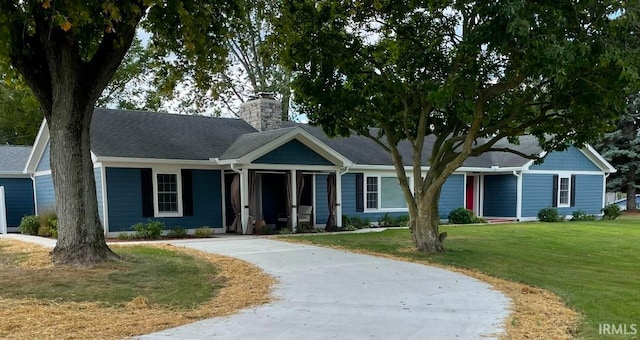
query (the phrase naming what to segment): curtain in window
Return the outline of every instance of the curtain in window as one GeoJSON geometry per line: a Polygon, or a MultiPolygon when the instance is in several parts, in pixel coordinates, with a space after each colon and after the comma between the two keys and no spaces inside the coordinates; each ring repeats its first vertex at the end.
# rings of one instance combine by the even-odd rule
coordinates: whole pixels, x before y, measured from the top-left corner
{"type": "Polygon", "coordinates": [[[249,194],[248,198],[249,212],[249,219],[247,223],[247,229],[245,234],[253,234],[253,230],[254,224],[257,219],[254,215],[256,210],[256,198],[255,191],[256,193],[255,184],[255,170],[248,170],[248,190],[249,194]]]}
{"type": "Polygon", "coordinates": [[[231,202],[233,210],[235,216],[233,222],[229,227],[229,231],[234,231],[240,234],[242,230],[241,221],[241,211],[240,188],[240,174],[234,174],[230,189],[230,194],[231,202]]]}
{"type": "Polygon", "coordinates": [[[325,231],[333,231],[337,227],[336,222],[336,206],[337,202],[336,191],[336,175],[332,173],[327,178],[327,186],[328,200],[329,216],[326,224],[325,231]]]}
{"type": "Polygon", "coordinates": [[[292,230],[292,222],[291,215],[292,211],[291,204],[292,206],[291,197],[291,173],[287,172],[285,178],[286,176],[286,181],[285,185],[286,191],[286,197],[285,201],[286,205],[287,221],[286,227],[291,230],[292,230]]]}

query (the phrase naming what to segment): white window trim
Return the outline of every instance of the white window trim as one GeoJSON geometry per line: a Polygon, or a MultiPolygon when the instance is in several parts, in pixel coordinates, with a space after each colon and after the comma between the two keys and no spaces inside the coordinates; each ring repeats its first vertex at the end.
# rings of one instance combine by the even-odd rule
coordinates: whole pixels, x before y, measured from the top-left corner
{"type": "Polygon", "coordinates": [[[153,191],[154,213],[154,217],[160,218],[163,217],[183,217],[182,187],[181,171],[170,170],[168,171],[163,170],[159,170],[153,169],[153,191]],[[178,212],[160,212],[158,204],[158,183],[157,178],[159,174],[176,175],[177,185],[177,198],[178,212]]]}
{"type": "Polygon", "coordinates": [[[571,197],[572,187],[574,183],[572,183],[571,178],[571,174],[559,174],[558,177],[557,199],[557,207],[559,208],[563,208],[570,207],[571,205],[571,197]],[[567,203],[561,203],[560,196],[561,198],[560,192],[561,194],[561,185],[562,179],[566,179],[568,180],[567,197],[567,203]]]}
{"type": "MultiPolygon", "coordinates": [[[[391,212],[408,212],[408,207],[404,208],[381,208],[382,200],[382,194],[381,177],[388,177],[397,178],[397,174],[393,173],[380,173],[372,174],[364,173],[363,194],[363,201],[364,213],[391,212]],[[377,208],[367,208],[367,196],[368,192],[367,183],[367,178],[377,178],[377,208]]],[[[407,177],[408,182],[412,184],[411,177],[407,177]]],[[[413,189],[410,184],[410,189],[413,193],[413,189]]]]}
{"type": "Polygon", "coordinates": [[[363,197],[364,201],[364,210],[365,212],[370,211],[378,211],[379,209],[381,196],[380,195],[380,176],[372,175],[370,176],[365,174],[364,179],[364,193],[363,197]],[[377,207],[375,208],[369,208],[368,205],[368,196],[369,192],[368,187],[368,182],[369,178],[376,178],[376,195],[377,193],[376,203],[377,207]]]}

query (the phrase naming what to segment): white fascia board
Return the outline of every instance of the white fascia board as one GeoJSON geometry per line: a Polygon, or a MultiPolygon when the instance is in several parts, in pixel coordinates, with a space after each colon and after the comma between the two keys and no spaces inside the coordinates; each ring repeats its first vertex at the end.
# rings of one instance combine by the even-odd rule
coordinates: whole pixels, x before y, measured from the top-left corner
{"type": "Polygon", "coordinates": [[[522,172],[525,174],[545,174],[564,175],[568,176],[569,175],[593,175],[604,176],[605,174],[601,171],[591,170],[593,171],[583,170],[527,170],[522,172]]]}
{"type": "MultiPolygon", "coordinates": [[[[500,167],[496,168],[476,167],[460,167],[454,171],[459,174],[464,173],[470,172],[485,173],[510,173],[514,171],[521,171],[525,169],[522,167],[500,167]]],[[[396,170],[395,166],[389,165],[369,165],[357,164],[351,167],[351,171],[363,170],[394,171],[396,170]]],[[[430,167],[428,166],[422,166],[420,170],[424,172],[429,171],[430,167]]],[[[404,171],[413,171],[413,166],[404,166],[404,171]]]]}
{"type": "Polygon", "coordinates": [[[345,167],[352,167],[354,163],[300,127],[297,127],[259,148],[236,160],[239,163],[250,163],[262,156],[274,150],[288,142],[296,139],[312,150],[335,164],[345,167]]]}
{"type": "Polygon", "coordinates": [[[30,155],[23,171],[23,172],[27,174],[34,173],[39,161],[41,158],[50,136],[48,127],[45,119],[44,118],[41,124],[33,146],[30,155]]]}
{"type": "MultiPolygon", "coordinates": [[[[395,166],[391,165],[376,165],[358,164],[354,164],[351,168],[350,166],[351,171],[361,170],[388,171],[394,171],[396,170],[395,166]]],[[[413,171],[413,166],[404,166],[405,173],[407,171],[413,171]]],[[[423,171],[428,171],[430,167],[426,166],[422,166],[421,169],[423,171]]]]}
{"type": "Polygon", "coordinates": [[[0,172],[0,178],[30,178],[31,176],[32,175],[24,172],[0,172]]]}
{"type": "Polygon", "coordinates": [[[214,166],[218,164],[211,160],[191,160],[169,159],[138,158],[120,157],[109,157],[97,156],[94,161],[94,163],[101,163],[105,164],[116,163],[143,164],[157,164],[180,165],[201,165],[214,166]]]}
{"type": "Polygon", "coordinates": [[[618,171],[616,169],[594,149],[591,145],[587,144],[584,148],[580,149],[580,150],[587,158],[593,162],[606,173],[614,173],[618,171]]]}
{"type": "Polygon", "coordinates": [[[456,172],[462,172],[485,173],[511,173],[514,171],[523,171],[525,167],[497,167],[493,168],[479,167],[461,167],[456,170],[456,172]]]}
{"type": "Polygon", "coordinates": [[[339,166],[330,166],[308,165],[284,164],[251,164],[238,164],[233,168],[238,169],[243,169],[266,170],[275,170],[279,171],[284,170],[292,170],[315,171],[325,171],[334,172],[343,169],[339,166]]]}

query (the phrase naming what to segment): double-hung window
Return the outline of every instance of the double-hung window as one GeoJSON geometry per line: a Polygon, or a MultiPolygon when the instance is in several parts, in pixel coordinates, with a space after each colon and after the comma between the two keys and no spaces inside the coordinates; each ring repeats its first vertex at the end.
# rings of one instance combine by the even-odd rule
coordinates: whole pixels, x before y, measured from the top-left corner
{"type": "Polygon", "coordinates": [[[163,217],[178,216],[182,216],[180,189],[180,177],[178,173],[155,173],[155,196],[156,200],[155,204],[156,212],[156,216],[163,217]]]}
{"type": "Polygon", "coordinates": [[[559,176],[558,181],[558,197],[557,201],[558,203],[558,207],[569,207],[571,202],[571,185],[572,185],[570,176],[559,176]]]}
{"type": "Polygon", "coordinates": [[[407,206],[402,190],[399,185],[397,177],[373,176],[366,176],[366,183],[365,206],[367,210],[405,210],[407,206]]]}
{"type": "Polygon", "coordinates": [[[378,177],[366,177],[366,209],[378,209],[378,177]]]}

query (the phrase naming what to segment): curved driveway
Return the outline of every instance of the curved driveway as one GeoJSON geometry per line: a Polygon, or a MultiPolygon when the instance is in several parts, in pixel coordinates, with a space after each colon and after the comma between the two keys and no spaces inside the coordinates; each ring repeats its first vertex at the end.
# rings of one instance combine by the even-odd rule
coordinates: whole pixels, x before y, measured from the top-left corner
{"type": "Polygon", "coordinates": [[[250,239],[236,239],[178,242],[174,244],[209,252],[236,257],[257,265],[278,279],[274,294],[278,299],[271,303],[242,311],[234,315],[209,319],[140,337],[140,339],[303,339],[478,339],[497,338],[503,331],[502,326],[508,314],[509,300],[487,284],[460,274],[433,267],[306,245],[286,243],[262,238],[250,239]]]}

